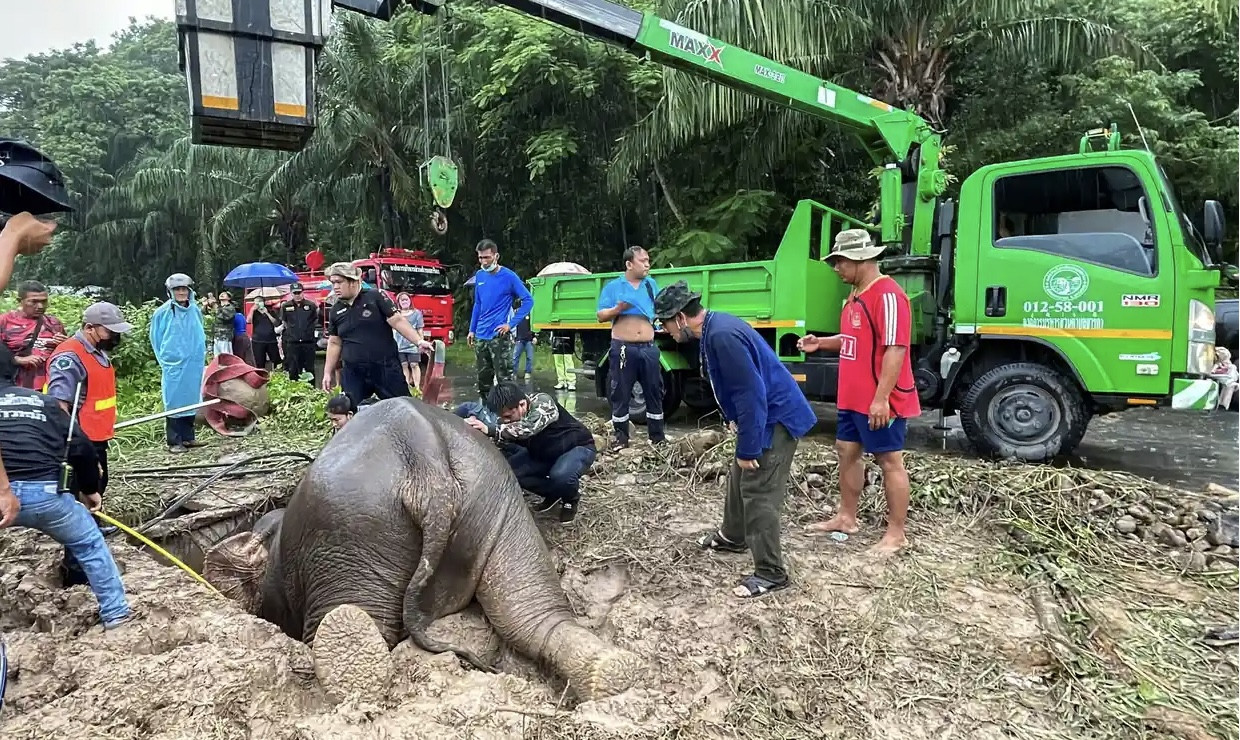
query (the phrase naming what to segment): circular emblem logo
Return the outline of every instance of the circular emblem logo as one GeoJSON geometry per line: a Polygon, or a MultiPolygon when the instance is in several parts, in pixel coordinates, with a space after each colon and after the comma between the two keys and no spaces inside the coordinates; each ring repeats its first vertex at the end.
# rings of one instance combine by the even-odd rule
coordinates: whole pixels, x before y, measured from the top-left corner
{"type": "Polygon", "coordinates": [[[396,302],[398,306],[401,310],[409,310],[412,306],[412,299],[409,294],[402,292],[397,295],[396,302]]]}
{"type": "Polygon", "coordinates": [[[1062,300],[1075,300],[1085,294],[1089,287],[1089,278],[1087,273],[1079,267],[1065,264],[1054,267],[1047,272],[1043,281],[1043,287],[1046,294],[1050,297],[1062,300]]]}

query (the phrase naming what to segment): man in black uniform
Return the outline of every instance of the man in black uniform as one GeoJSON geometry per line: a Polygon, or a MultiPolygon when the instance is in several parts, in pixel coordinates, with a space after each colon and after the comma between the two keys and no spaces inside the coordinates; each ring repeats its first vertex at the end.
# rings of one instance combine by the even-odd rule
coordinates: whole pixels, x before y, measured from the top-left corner
{"type": "Polygon", "coordinates": [[[6,347],[0,347],[0,435],[4,440],[4,463],[10,485],[21,505],[13,526],[37,529],[62,544],[79,564],[99,602],[100,618],[107,630],[127,624],[131,615],[118,568],[90,512],[102,506],[99,488],[101,471],[95,447],[75,423],[70,443],[70,417],[55,398],[15,385],[17,366],[12,354],[6,347]],[[81,503],[61,486],[61,461],[69,462],[83,499],[81,503]]]}
{"type": "Polygon", "coordinates": [[[341,388],[357,407],[373,393],[380,399],[411,395],[400,363],[393,330],[415,345],[422,346],[426,344],[420,333],[410,325],[387,294],[379,290],[362,290],[360,269],[347,262],[338,262],[324,271],[339,299],[331,309],[328,331],[327,355],[322,386],[325,391],[333,389],[337,366],[343,361],[339,379],[341,388]]]}
{"type": "Polygon", "coordinates": [[[314,381],[314,363],[316,348],[315,330],[319,323],[319,314],[320,308],[316,302],[304,298],[302,283],[293,283],[291,290],[292,298],[281,306],[280,313],[281,326],[277,330],[281,335],[283,345],[285,370],[292,379],[296,380],[305,372],[309,372],[311,385],[314,381]]]}
{"type": "Polygon", "coordinates": [[[580,496],[580,478],[591,466],[597,453],[593,434],[547,393],[528,394],[513,381],[502,381],[489,391],[485,406],[498,417],[499,423],[492,428],[474,416],[466,420],[470,426],[494,438],[499,445],[510,444],[516,446],[515,450],[504,452],[522,488],[541,496],[542,500],[534,509],[542,513],[560,505],[559,520],[564,523],[572,522],[577,513],[580,496]]]}

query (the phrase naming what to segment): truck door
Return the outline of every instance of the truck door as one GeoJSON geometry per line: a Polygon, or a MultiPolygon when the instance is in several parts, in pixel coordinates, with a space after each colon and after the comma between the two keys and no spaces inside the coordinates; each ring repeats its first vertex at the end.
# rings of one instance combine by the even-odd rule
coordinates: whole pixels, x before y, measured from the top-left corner
{"type": "Polygon", "coordinates": [[[979,240],[976,294],[977,333],[987,336],[1030,338],[1058,349],[1072,365],[1089,392],[1160,396],[1169,393],[1176,278],[1160,189],[1147,186],[1153,179],[1140,162],[1113,157],[1098,165],[1052,168],[1029,172],[1029,162],[994,170],[983,185],[983,217],[979,240]]]}

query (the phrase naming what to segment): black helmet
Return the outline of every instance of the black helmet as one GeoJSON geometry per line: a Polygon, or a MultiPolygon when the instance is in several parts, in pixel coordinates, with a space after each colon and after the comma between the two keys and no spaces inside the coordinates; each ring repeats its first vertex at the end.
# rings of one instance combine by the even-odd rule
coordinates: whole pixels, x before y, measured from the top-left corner
{"type": "Polygon", "coordinates": [[[0,137],[0,210],[12,214],[28,211],[34,215],[72,211],[63,176],[53,161],[25,142],[9,138],[0,137]]]}
{"type": "Polygon", "coordinates": [[[670,318],[681,312],[690,303],[701,298],[701,294],[690,290],[686,281],[680,280],[662,289],[655,298],[654,305],[656,319],[663,320],[670,318]]]}

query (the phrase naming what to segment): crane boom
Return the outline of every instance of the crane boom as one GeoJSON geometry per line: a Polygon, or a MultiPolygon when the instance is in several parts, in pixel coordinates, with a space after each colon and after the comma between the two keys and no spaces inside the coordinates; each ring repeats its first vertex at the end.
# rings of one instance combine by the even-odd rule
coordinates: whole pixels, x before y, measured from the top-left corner
{"type": "MultiPolygon", "coordinates": [[[[891,245],[902,242],[907,235],[912,253],[929,253],[935,200],[945,189],[947,179],[939,164],[940,137],[923,118],[744,49],[723,42],[660,17],[605,0],[495,0],[498,4],[616,45],[661,64],[710,79],[719,85],[748,92],[766,101],[830,121],[856,136],[876,163],[885,167],[880,180],[880,242],[891,245]],[[907,182],[916,182],[915,197],[907,205],[902,186],[907,182]]],[[[422,5],[423,12],[434,12],[435,6],[422,5]]]]}

